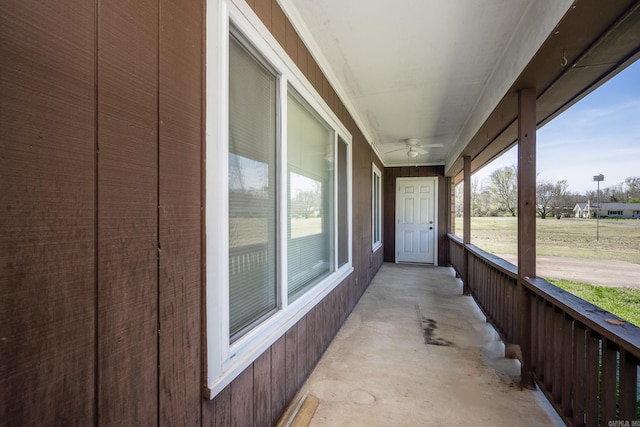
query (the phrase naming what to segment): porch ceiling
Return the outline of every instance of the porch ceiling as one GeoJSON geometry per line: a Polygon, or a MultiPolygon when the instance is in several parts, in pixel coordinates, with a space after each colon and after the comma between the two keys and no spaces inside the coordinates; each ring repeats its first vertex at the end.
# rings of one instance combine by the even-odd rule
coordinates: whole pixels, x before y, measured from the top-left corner
{"type": "Polygon", "coordinates": [[[448,175],[456,176],[461,170],[460,155],[471,155],[475,171],[515,142],[514,121],[517,116],[516,89],[528,86],[537,87],[539,96],[539,124],[544,123],[628,64],[638,54],[640,23],[637,2],[630,0],[603,3],[598,0],[501,0],[398,0],[393,2],[364,0],[278,0],[343,101],[386,166],[444,164],[448,175]],[[406,142],[410,138],[418,138],[418,144],[426,146],[415,159],[407,156],[406,142]],[[547,95],[547,104],[540,106],[540,94],[547,95]],[[585,55],[592,57],[585,63],[585,55]]]}

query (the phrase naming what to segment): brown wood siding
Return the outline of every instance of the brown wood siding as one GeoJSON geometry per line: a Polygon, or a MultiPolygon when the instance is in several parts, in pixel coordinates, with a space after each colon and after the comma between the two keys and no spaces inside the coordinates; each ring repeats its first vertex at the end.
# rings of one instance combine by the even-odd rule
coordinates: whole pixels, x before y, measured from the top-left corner
{"type": "Polygon", "coordinates": [[[286,392],[286,336],[282,336],[271,348],[271,416],[271,425],[274,425],[281,416],[287,403],[286,392]]]}
{"type": "Polygon", "coordinates": [[[353,273],[210,402],[202,394],[204,356],[206,349],[202,326],[204,285],[203,254],[203,95],[204,1],[150,0],[132,3],[121,0],[88,4],[71,0],[48,4],[10,0],[0,4],[0,135],[0,213],[0,257],[2,272],[0,279],[0,394],[3,425],[28,425],[274,425],[302,385],[382,263],[382,251],[371,253],[371,163],[381,164],[314,59],[275,0],[253,0],[248,3],[352,134],[353,172],[353,273]]]}
{"type": "Polygon", "coordinates": [[[447,193],[449,190],[447,185],[448,179],[444,177],[444,166],[407,166],[405,167],[390,167],[384,169],[384,184],[383,188],[384,212],[383,216],[384,220],[383,232],[384,238],[384,262],[395,262],[395,223],[396,179],[402,177],[439,177],[438,184],[438,198],[437,202],[438,206],[438,225],[437,236],[439,244],[438,265],[448,265],[448,253],[445,249],[447,245],[446,235],[449,223],[446,215],[449,197],[447,193]]]}
{"type": "Polygon", "coordinates": [[[20,425],[89,425],[94,421],[95,331],[95,89],[95,3],[68,1],[64,3],[17,0],[0,2],[0,322],[0,424],[7,426],[20,425]]]}
{"type": "Polygon", "coordinates": [[[98,410],[103,423],[115,425],[157,425],[157,297],[157,258],[158,226],[157,211],[158,137],[157,132],[158,102],[157,94],[158,54],[158,5],[148,2],[131,3],[127,0],[118,0],[101,5],[99,12],[98,70],[98,272],[98,410]]]}
{"type": "Polygon", "coordinates": [[[202,248],[201,208],[202,146],[201,142],[202,122],[202,56],[203,5],[200,0],[160,0],[159,73],[159,238],[158,246],[159,266],[159,386],[160,424],[168,426],[195,426],[201,422],[202,381],[201,301],[202,283],[201,264],[202,248]]]}

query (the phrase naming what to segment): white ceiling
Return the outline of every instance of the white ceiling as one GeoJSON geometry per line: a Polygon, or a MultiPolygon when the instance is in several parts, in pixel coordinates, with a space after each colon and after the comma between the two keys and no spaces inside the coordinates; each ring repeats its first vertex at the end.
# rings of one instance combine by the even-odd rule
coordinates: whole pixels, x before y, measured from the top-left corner
{"type": "Polygon", "coordinates": [[[347,107],[386,166],[422,164],[447,164],[453,162],[516,78],[571,4],[570,0],[403,0],[386,1],[365,0],[280,0],[281,5],[347,107]],[[415,158],[408,158],[406,150],[400,150],[407,138],[418,138],[422,145],[443,144],[440,148],[431,147],[415,158]]]}

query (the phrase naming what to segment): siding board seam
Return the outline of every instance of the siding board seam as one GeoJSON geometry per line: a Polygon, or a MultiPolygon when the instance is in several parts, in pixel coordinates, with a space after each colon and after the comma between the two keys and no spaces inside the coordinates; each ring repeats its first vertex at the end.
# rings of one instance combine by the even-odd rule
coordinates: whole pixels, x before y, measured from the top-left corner
{"type": "Polygon", "coordinates": [[[160,80],[160,70],[161,62],[160,57],[161,51],[160,47],[161,41],[161,12],[162,2],[158,0],[157,7],[157,18],[156,23],[157,27],[156,60],[156,162],[156,247],[156,349],[156,379],[157,383],[156,390],[156,397],[157,413],[156,422],[158,427],[160,427],[162,410],[161,405],[161,386],[162,382],[161,351],[160,335],[161,307],[160,270],[161,266],[160,257],[160,251],[161,247],[160,238],[160,185],[161,180],[160,173],[160,165],[161,161],[160,154],[160,80]]]}
{"type": "Polygon", "coordinates": [[[95,9],[94,14],[94,84],[94,151],[93,155],[94,163],[94,266],[94,394],[93,398],[94,412],[94,425],[99,426],[99,381],[100,377],[99,368],[99,287],[99,243],[98,239],[99,233],[99,137],[99,60],[100,28],[100,0],[96,0],[94,5],[95,9]]]}

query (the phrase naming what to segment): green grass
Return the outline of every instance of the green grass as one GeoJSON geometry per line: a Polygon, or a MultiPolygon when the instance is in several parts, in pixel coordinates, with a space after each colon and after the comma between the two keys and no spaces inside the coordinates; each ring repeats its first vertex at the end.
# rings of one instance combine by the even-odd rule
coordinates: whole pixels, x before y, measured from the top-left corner
{"type": "MultiPolygon", "coordinates": [[[[601,219],[599,229],[599,241],[596,243],[596,221],[592,219],[568,218],[559,219],[549,218],[543,220],[538,218],[536,222],[537,238],[536,242],[537,256],[558,256],[583,259],[606,260],[620,260],[640,264],[640,220],[630,220],[601,219]]],[[[498,254],[517,254],[517,217],[472,217],[471,222],[471,242],[486,251],[498,254]]],[[[456,218],[456,235],[463,236],[462,218],[456,218]]]]}
{"type": "Polygon", "coordinates": [[[618,288],[597,286],[585,283],[576,282],[567,280],[557,280],[547,279],[548,281],[565,290],[633,324],[640,327],[640,290],[629,288],[618,288]]]}

